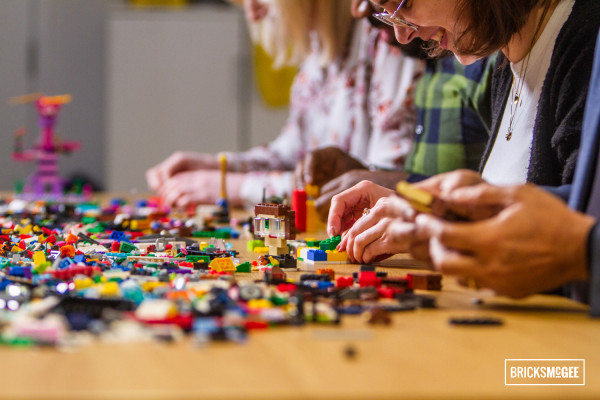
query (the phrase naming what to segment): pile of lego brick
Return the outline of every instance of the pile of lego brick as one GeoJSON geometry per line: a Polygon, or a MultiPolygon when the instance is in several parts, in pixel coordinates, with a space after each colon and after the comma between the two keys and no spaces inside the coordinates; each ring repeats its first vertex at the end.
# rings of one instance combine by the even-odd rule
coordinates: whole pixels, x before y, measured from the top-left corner
{"type": "Polygon", "coordinates": [[[213,340],[245,341],[249,331],[279,325],[301,325],[308,322],[337,324],[343,314],[371,312],[373,321],[388,321],[382,313],[431,306],[431,300],[413,292],[414,279],[388,277],[365,265],[354,277],[335,277],[334,270],[324,268],[303,276],[296,283],[287,277],[280,256],[268,256],[255,263],[240,263],[234,250],[221,239],[212,238],[209,243],[183,239],[176,236],[181,226],[194,231],[195,224],[154,211],[144,218],[125,215],[122,204],[108,212],[89,206],[56,211],[42,210],[6,214],[0,221],[0,344],[20,346],[41,345],[69,346],[80,342],[77,338],[82,332],[94,334],[100,340],[118,341],[145,340],[179,340],[187,335],[198,345],[213,340]],[[256,281],[242,280],[243,274],[262,267],[263,279],[256,281]]]}

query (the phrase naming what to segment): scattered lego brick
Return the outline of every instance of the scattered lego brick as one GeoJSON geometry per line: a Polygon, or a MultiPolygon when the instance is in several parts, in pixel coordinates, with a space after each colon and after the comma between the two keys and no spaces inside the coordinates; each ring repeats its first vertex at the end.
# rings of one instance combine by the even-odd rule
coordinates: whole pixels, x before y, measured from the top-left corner
{"type": "Polygon", "coordinates": [[[442,281],[442,275],[437,273],[411,273],[407,275],[408,279],[412,281],[412,285],[413,289],[418,290],[423,290],[438,291],[442,289],[441,279],[442,281]]]}

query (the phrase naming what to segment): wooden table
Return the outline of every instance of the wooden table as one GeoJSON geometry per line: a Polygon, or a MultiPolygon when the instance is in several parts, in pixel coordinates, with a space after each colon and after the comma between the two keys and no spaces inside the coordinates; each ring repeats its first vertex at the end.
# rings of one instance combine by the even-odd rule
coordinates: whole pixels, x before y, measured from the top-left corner
{"type": "MultiPolygon", "coordinates": [[[[536,296],[517,302],[492,297],[489,293],[472,291],[458,287],[452,278],[444,278],[442,292],[428,292],[437,297],[439,309],[423,309],[395,314],[391,327],[370,327],[359,317],[344,316],[341,327],[310,325],[303,327],[282,327],[251,333],[247,344],[213,343],[198,349],[187,340],[176,344],[143,343],[114,345],[95,343],[67,353],[51,349],[32,349],[0,348],[0,399],[267,399],[450,398],[514,397],[577,398],[600,398],[600,383],[596,378],[600,370],[600,321],[590,319],[584,306],[554,296],[536,296]],[[551,359],[582,358],[586,360],[586,386],[547,386],[525,387],[504,385],[504,361],[508,358],[538,358],[551,359]],[[459,327],[448,325],[450,316],[485,316],[502,318],[505,325],[498,327],[459,327]],[[351,359],[345,353],[349,345],[357,351],[351,359]],[[476,297],[484,298],[484,305],[476,305],[471,301],[476,297]]],[[[338,275],[349,275],[359,268],[355,265],[335,266],[338,275]]],[[[403,275],[409,270],[396,268],[380,268],[392,275],[403,275]]],[[[409,267],[412,263],[405,258],[395,263],[409,267]]],[[[241,250],[246,244],[234,242],[234,248],[241,250]]]]}

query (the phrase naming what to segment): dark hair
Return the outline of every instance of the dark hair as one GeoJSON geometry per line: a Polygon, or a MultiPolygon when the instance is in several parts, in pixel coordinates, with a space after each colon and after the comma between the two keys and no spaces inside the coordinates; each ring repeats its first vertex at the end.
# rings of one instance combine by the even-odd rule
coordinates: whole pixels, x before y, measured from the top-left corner
{"type": "Polygon", "coordinates": [[[548,10],[555,0],[458,0],[455,12],[458,16],[457,25],[465,28],[458,38],[455,45],[458,53],[469,54],[481,57],[487,56],[507,46],[513,36],[519,32],[525,24],[530,13],[538,6],[543,6],[548,10]]]}

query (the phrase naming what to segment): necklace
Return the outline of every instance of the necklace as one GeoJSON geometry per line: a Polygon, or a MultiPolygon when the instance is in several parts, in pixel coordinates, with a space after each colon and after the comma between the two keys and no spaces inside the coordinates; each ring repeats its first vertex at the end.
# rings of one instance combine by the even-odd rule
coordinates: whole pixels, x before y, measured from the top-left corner
{"type": "Polygon", "coordinates": [[[504,138],[508,141],[511,140],[513,132],[513,126],[517,112],[518,108],[522,105],[522,93],[524,85],[530,58],[531,54],[531,50],[527,56],[524,65],[521,69],[519,73],[518,81],[515,82],[514,78],[511,86],[510,99],[509,98],[510,106],[510,111],[509,126],[504,138]]]}
{"type": "Polygon", "coordinates": [[[522,92],[524,85],[531,54],[534,46],[541,33],[544,22],[550,8],[550,4],[547,4],[542,13],[536,29],[527,55],[525,61],[524,66],[519,73],[519,78],[516,84],[514,77],[512,83],[510,96],[513,99],[509,99],[510,103],[510,113],[509,126],[504,138],[508,141],[511,140],[513,132],[513,125],[518,108],[522,105],[522,92]]]}

